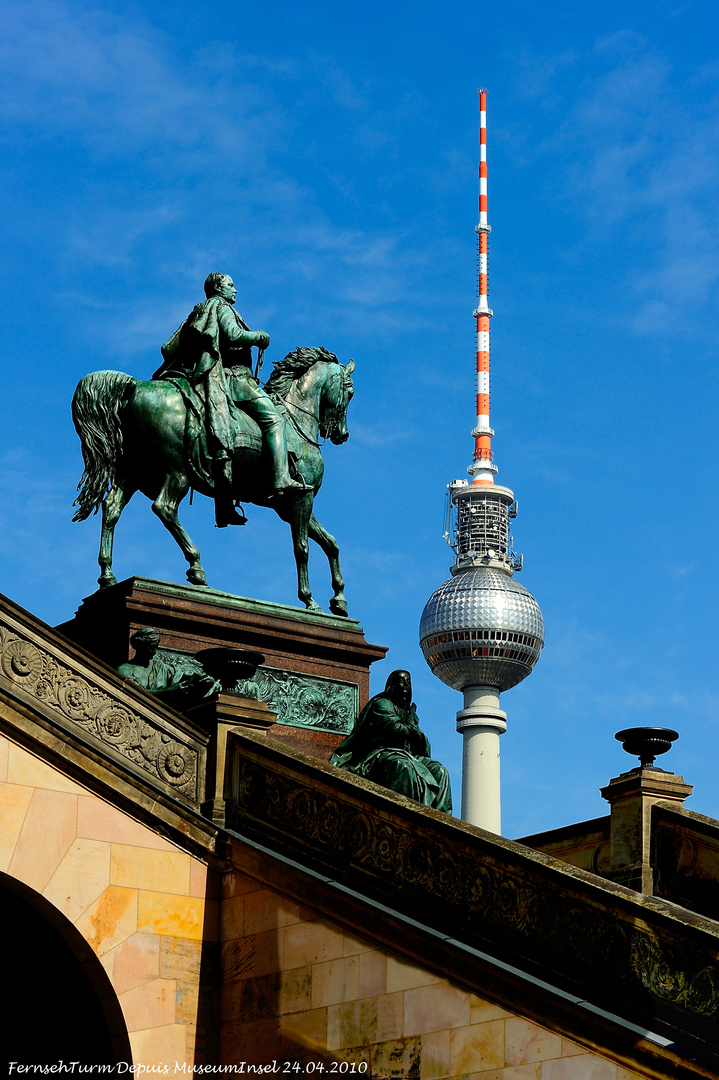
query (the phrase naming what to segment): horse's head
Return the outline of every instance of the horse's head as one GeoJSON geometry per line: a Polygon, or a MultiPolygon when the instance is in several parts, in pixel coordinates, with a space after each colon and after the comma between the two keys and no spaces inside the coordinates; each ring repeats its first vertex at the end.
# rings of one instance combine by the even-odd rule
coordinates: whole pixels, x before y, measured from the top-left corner
{"type": "MultiPolygon", "coordinates": [[[[310,417],[317,423],[320,437],[336,444],[344,443],[349,437],[346,420],[347,409],[354,391],[352,376],[355,367],[353,359],[345,366],[339,363],[335,354],[322,347],[299,347],[276,364],[265,388],[275,401],[280,401],[290,405],[288,414],[293,425],[306,422],[302,417],[310,417]]],[[[306,434],[300,434],[303,438],[314,445],[319,445],[306,434]]]]}
{"type": "Polygon", "coordinates": [[[328,374],[322,390],[319,406],[319,429],[321,437],[335,444],[342,444],[350,437],[347,425],[347,410],[354,391],[352,376],[355,365],[353,359],[345,366],[338,364],[328,365],[328,374]]]}

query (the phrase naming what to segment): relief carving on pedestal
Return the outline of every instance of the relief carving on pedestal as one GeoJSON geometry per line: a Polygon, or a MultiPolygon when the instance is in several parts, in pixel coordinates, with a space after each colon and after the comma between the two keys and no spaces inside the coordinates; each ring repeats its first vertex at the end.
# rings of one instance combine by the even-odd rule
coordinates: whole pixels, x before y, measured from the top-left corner
{"type": "MultiPolygon", "coordinates": [[[[359,705],[358,684],[339,681],[321,676],[303,674],[291,671],[262,666],[249,678],[240,679],[232,690],[239,695],[266,703],[277,716],[278,723],[345,735],[352,729],[359,705]]],[[[192,655],[160,647],[157,652],[165,662],[177,669],[193,673],[202,673],[202,666],[192,655]]]]}

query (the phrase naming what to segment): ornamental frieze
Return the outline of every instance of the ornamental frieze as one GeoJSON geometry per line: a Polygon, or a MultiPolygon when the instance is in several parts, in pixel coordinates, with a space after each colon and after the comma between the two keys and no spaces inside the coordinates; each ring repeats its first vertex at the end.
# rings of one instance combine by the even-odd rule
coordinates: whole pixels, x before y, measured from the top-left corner
{"type": "Polygon", "coordinates": [[[0,627],[0,670],[9,682],[49,708],[56,710],[77,729],[118,753],[153,777],[192,800],[198,799],[198,753],[196,749],[178,740],[175,733],[169,733],[153,722],[90,683],[84,676],[62,665],[50,653],[5,627],[0,627]]]}
{"type": "Polygon", "coordinates": [[[325,870],[356,881],[360,890],[378,897],[393,893],[439,928],[447,924],[455,937],[460,927],[470,940],[498,943],[505,954],[521,955],[541,970],[558,972],[571,981],[573,970],[595,971],[596,983],[605,995],[622,991],[631,1006],[642,1007],[648,995],[662,1012],[664,1004],[704,1022],[719,1019],[719,974],[716,954],[717,942],[711,937],[708,948],[694,945],[668,927],[660,933],[634,914],[619,917],[612,897],[591,899],[573,896],[573,882],[566,878],[552,880],[553,870],[522,857],[502,859],[502,853],[483,853],[459,832],[450,838],[446,829],[434,828],[435,822],[407,821],[373,811],[369,802],[363,807],[318,789],[318,785],[273,769],[272,762],[258,761],[236,750],[231,820],[242,833],[255,828],[266,844],[271,836],[325,870]]]}

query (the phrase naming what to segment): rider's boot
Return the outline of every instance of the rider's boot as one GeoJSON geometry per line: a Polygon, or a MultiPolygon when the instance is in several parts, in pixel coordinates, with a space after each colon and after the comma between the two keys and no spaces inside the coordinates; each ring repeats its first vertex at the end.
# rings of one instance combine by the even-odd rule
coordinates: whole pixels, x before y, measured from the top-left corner
{"type": "Polygon", "coordinates": [[[313,490],[311,486],[290,476],[288,465],[286,440],[283,423],[279,420],[276,424],[269,425],[264,432],[266,445],[271,455],[272,463],[273,488],[270,498],[292,492],[297,494],[313,490]]]}
{"type": "Polygon", "coordinates": [[[246,524],[247,520],[245,516],[238,513],[235,507],[232,491],[232,484],[231,461],[228,456],[215,459],[213,471],[215,511],[215,523],[217,528],[223,528],[232,525],[240,526],[246,524]]]}

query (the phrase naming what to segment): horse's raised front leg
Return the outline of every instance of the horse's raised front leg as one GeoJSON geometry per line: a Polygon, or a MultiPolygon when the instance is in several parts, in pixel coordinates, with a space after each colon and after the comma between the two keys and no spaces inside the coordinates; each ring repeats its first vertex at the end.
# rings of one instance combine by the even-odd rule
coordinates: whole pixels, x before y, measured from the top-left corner
{"type": "Polygon", "coordinates": [[[179,521],[177,511],[180,503],[187,493],[190,486],[189,479],[182,473],[171,473],[166,478],[152,506],[152,510],[160,519],[179,545],[189,565],[186,576],[189,582],[196,585],[207,586],[207,579],[200,560],[200,553],[179,521]]]}
{"type": "Polygon", "coordinates": [[[307,495],[279,500],[275,509],[279,516],[290,524],[298,579],[298,597],[308,610],[321,613],[322,609],[312,596],[309,581],[308,564],[309,552],[308,529],[312,505],[312,496],[310,492],[307,495]]]}
{"type": "Polygon", "coordinates": [[[115,482],[103,501],[102,508],[102,524],[100,546],[98,561],[101,571],[98,583],[101,589],[109,587],[116,584],[116,579],[112,571],[112,565],[114,530],[123,510],[137,488],[129,486],[127,480],[121,480],[115,482]]]}
{"type": "Polygon", "coordinates": [[[348,613],[344,590],[344,580],[341,572],[339,560],[339,549],[336,539],[326,531],[313,514],[311,514],[308,525],[308,534],[321,548],[327,557],[331,571],[332,585],[334,594],[329,604],[331,612],[336,615],[347,617],[348,613]]]}

